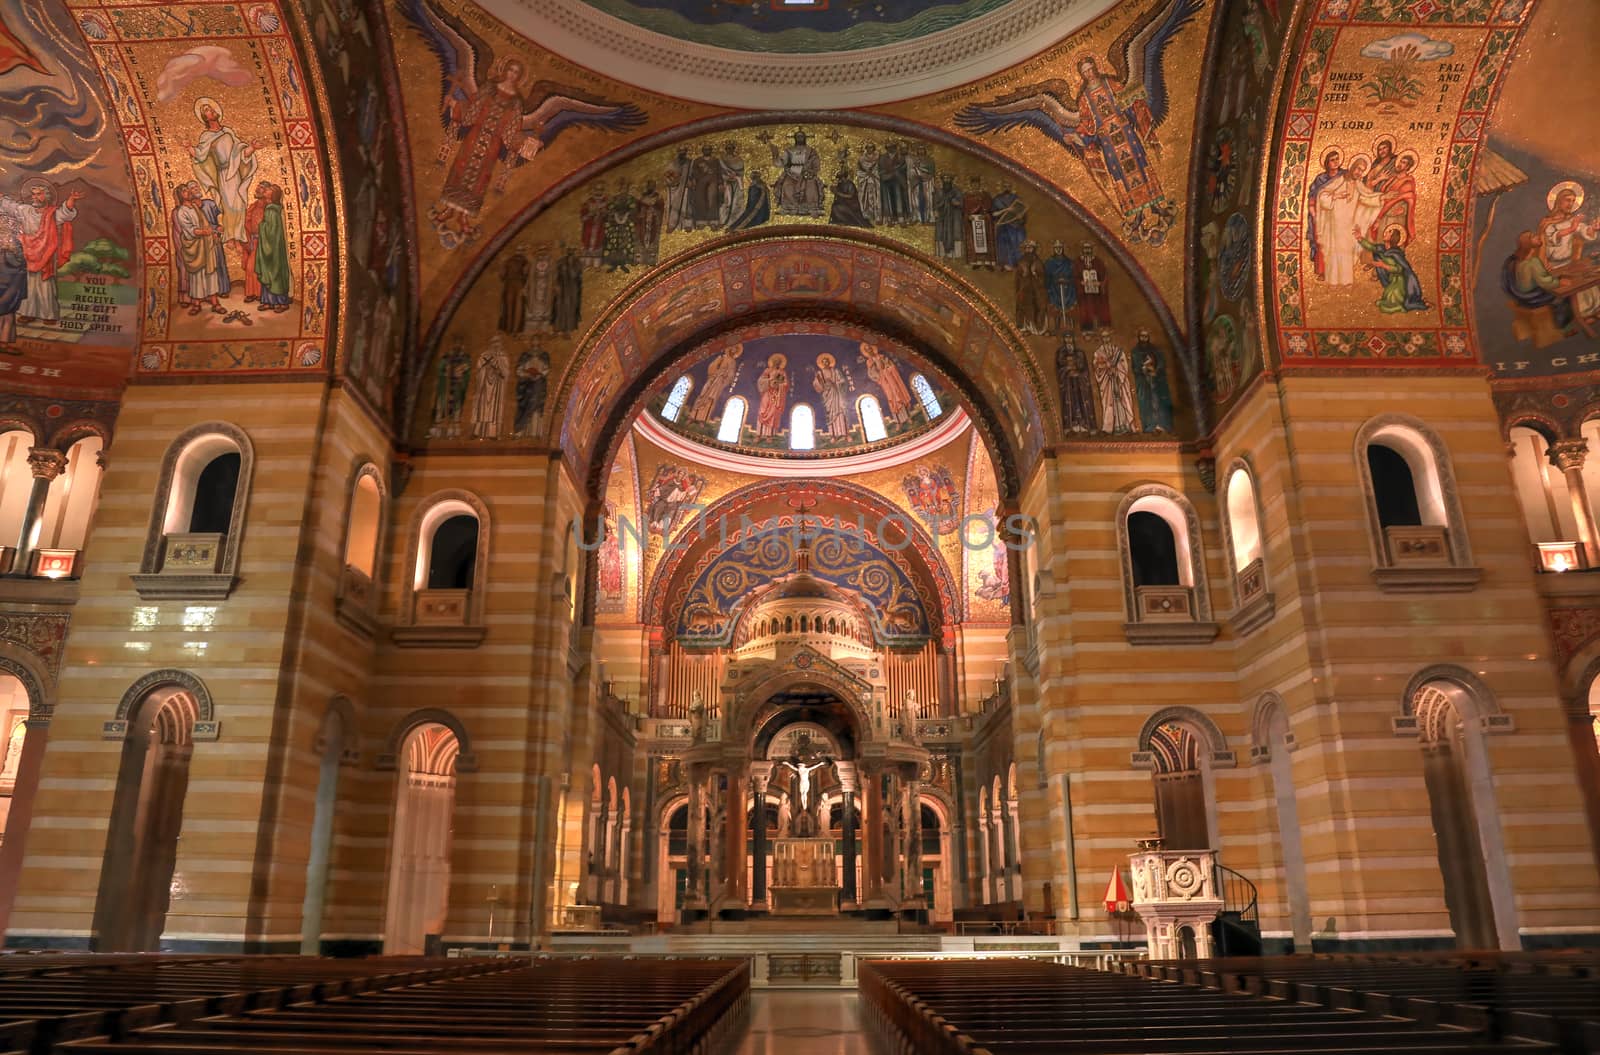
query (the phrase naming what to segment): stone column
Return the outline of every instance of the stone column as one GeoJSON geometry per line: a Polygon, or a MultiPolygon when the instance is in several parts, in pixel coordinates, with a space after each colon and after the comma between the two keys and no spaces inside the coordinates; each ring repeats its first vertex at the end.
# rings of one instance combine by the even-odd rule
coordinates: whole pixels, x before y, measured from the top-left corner
{"type": "Polygon", "coordinates": [[[909,775],[904,783],[906,808],[905,817],[906,831],[903,843],[905,850],[903,871],[904,879],[903,887],[907,895],[920,905],[925,904],[921,859],[921,814],[920,791],[915,768],[908,768],[909,775]]]}
{"type": "Polygon", "coordinates": [[[897,767],[889,766],[886,773],[886,786],[883,793],[881,852],[873,867],[880,872],[882,884],[899,902],[904,896],[903,875],[903,846],[904,786],[897,767]]]}
{"type": "Polygon", "coordinates": [[[855,793],[860,783],[859,779],[845,779],[841,768],[842,800],[842,815],[843,867],[841,903],[852,903],[858,901],[857,870],[857,817],[854,803],[855,793]]]}
{"type": "Polygon", "coordinates": [[[749,785],[752,802],[752,816],[754,825],[752,870],[750,899],[752,903],[761,903],[767,899],[767,826],[765,820],[765,796],[768,774],[764,772],[752,772],[749,785]]]}
{"type": "Polygon", "coordinates": [[[1600,542],[1582,471],[1589,445],[1584,437],[1579,437],[1557,442],[1549,447],[1549,457],[1552,464],[1563,472],[1567,484],[1579,541],[1582,545],[1588,567],[1600,567],[1600,542]]]}
{"type": "Polygon", "coordinates": [[[861,780],[863,791],[863,853],[866,864],[862,871],[866,887],[862,899],[869,901],[882,896],[882,870],[881,865],[884,817],[881,780],[876,767],[862,767],[861,780]]]}
{"type": "Polygon", "coordinates": [[[1005,847],[1008,871],[1008,900],[1019,902],[1023,900],[1021,859],[1018,841],[1019,813],[1020,805],[1019,801],[1008,798],[1004,800],[1004,825],[1005,847]]]}
{"type": "Polygon", "coordinates": [[[729,773],[725,824],[722,897],[730,904],[741,907],[747,902],[747,889],[746,848],[748,841],[747,791],[750,785],[748,773],[729,773]]]}
{"type": "Polygon", "coordinates": [[[703,901],[704,811],[705,807],[704,788],[705,775],[691,772],[689,787],[688,820],[685,866],[687,874],[686,907],[702,907],[703,901]]]}
{"type": "Polygon", "coordinates": [[[17,551],[12,571],[16,574],[27,574],[51,483],[65,470],[67,463],[66,454],[53,448],[34,447],[29,450],[27,459],[33,475],[33,481],[17,544],[17,551]]]}

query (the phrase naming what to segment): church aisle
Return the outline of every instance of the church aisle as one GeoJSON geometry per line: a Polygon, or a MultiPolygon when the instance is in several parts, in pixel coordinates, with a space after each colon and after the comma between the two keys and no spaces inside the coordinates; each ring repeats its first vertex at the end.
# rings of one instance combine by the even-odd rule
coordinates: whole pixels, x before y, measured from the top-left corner
{"type": "Polygon", "coordinates": [[[777,990],[753,993],[751,1021],[748,1032],[734,1051],[734,1055],[873,1055],[875,1050],[863,1030],[859,1012],[859,997],[854,991],[805,992],[777,990]]]}

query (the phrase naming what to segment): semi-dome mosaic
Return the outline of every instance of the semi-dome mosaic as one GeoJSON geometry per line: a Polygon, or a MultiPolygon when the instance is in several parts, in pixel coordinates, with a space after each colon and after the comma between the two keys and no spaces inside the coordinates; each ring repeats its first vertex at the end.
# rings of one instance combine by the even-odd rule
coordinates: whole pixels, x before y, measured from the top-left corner
{"type": "Polygon", "coordinates": [[[646,404],[655,419],[683,437],[722,449],[774,457],[820,458],[862,454],[903,443],[949,421],[959,407],[935,377],[888,346],[858,335],[804,332],[776,334],[741,340],[735,336],[707,347],[705,356],[689,367],[675,369],[663,377],[646,404]]]}

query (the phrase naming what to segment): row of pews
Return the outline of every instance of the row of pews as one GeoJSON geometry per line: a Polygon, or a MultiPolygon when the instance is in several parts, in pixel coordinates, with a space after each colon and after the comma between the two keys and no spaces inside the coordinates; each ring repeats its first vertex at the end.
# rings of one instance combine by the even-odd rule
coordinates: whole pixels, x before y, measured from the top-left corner
{"type": "Polygon", "coordinates": [[[367,1052],[407,1055],[519,1052],[684,1055],[714,1050],[741,1028],[749,1009],[750,966],[743,960],[436,959],[380,957],[360,961],[296,957],[111,956],[23,954],[0,956],[0,1055],[171,1053],[194,1055],[352,1055],[367,1052]]]}
{"type": "MultiPolygon", "coordinates": [[[[1071,967],[1042,960],[876,961],[859,967],[863,1014],[870,1027],[895,1055],[1160,1055],[1324,1055],[1389,1052],[1417,1055],[1497,1051],[1556,1052],[1556,1040],[1518,1037],[1495,1029],[1485,1016],[1413,1018],[1395,1006],[1307,998],[1320,994],[1297,989],[1286,993],[1268,985],[1210,985],[1182,974],[1195,968],[1194,960],[1174,967],[1140,964],[1126,973],[1071,967]]],[[[1353,972],[1359,963],[1351,958],[1346,967],[1353,972]]]]}
{"type": "Polygon", "coordinates": [[[1224,991],[1266,994],[1275,997],[1484,1030],[1489,1036],[1529,1038],[1549,1043],[1570,1054],[1600,1052],[1600,950],[1571,950],[1558,952],[1458,952],[1352,956],[1338,955],[1174,961],[1123,961],[1122,970],[1142,977],[1197,984],[1224,991]]]}

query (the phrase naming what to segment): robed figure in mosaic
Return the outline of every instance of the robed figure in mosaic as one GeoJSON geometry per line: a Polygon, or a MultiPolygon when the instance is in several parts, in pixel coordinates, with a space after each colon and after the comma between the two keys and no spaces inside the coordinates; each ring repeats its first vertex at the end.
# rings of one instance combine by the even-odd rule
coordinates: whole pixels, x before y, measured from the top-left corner
{"type": "Polygon", "coordinates": [[[1204,0],[1167,0],[1148,21],[1122,34],[1105,60],[1093,55],[1082,55],[1075,65],[1080,80],[1076,87],[1061,78],[1028,85],[990,102],[964,106],[955,116],[955,123],[966,132],[986,135],[1026,126],[1047,135],[1084,163],[1101,188],[1123,215],[1126,235],[1158,245],[1176,218],[1153,164],[1161,149],[1156,133],[1171,110],[1163,67],[1163,54],[1179,32],[1205,8],[1204,0]]]}
{"type": "Polygon", "coordinates": [[[446,132],[438,152],[438,163],[449,162],[446,179],[429,217],[443,245],[449,250],[472,240],[478,232],[477,219],[490,189],[504,191],[510,170],[530,161],[569,127],[580,125],[624,133],[645,123],[645,112],[630,104],[616,104],[565,85],[543,80],[524,86],[528,71],[524,61],[510,57],[496,58],[491,46],[461,19],[434,0],[398,0],[401,15],[434,53],[441,70],[441,116],[446,132]]]}

